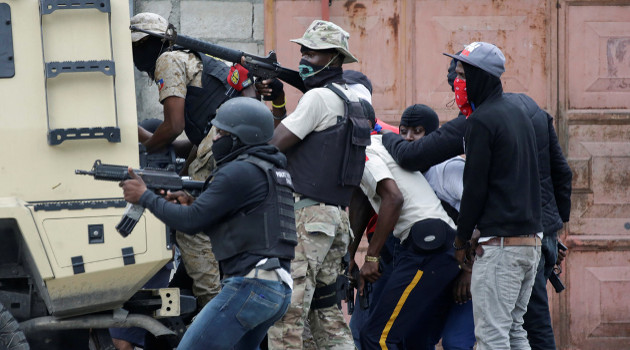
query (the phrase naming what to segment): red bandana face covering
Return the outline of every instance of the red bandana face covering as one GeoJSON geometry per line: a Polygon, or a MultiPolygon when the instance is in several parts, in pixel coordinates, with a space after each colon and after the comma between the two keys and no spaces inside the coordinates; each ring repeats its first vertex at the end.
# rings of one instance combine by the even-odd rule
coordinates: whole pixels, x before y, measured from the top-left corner
{"type": "Polygon", "coordinates": [[[472,113],[472,109],[470,104],[468,100],[466,88],[466,81],[459,78],[456,78],[453,85],[455,93],[455,101],[458,107],[462,113],[467,117],[472,113]]]}

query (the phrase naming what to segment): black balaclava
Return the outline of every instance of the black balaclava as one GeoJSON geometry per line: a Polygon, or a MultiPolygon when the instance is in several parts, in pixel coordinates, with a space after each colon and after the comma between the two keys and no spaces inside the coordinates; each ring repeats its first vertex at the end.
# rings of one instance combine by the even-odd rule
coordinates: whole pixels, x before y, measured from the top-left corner
{"type": "Polygon", "coordinates": [[[233,135],[225,135],[214,141],[211,147],[217,166],[220,166],[234,159],[245,151],[254,146],[249,146],[242,143],[239,138],[233,135]]]}
{"type": "Polygon", "coordinates": [[[400,123],[401,126],[406,126],[411,127],[422,126],[425,130],[425,136],[432,132],[436,130],[439,126],[439,119],[435,111],[429,107],[423,104],[416,104],[406,108],[402,115],[400,123]]]}
{"type": "Polygon", "coordinates": [[[157,59],[162,52],[165,51],[167,45],[164,44],[160,38],[149,36],[146,41],[139,45],[132,48],[133,52],[133,58],[134,64],[138,70],[145,72],[154,80],[154,73],[157,59]]]}
{"type": "Polygon", "coordinates": [[[473,107],[473,111],[477,108],[487,99],[492,96],[499,95],[503,93],[501,80],[497,77],[477,67],[475,67],[464,62],[462,62],[466,78],[466,88],[469,101],[473,107]]]}

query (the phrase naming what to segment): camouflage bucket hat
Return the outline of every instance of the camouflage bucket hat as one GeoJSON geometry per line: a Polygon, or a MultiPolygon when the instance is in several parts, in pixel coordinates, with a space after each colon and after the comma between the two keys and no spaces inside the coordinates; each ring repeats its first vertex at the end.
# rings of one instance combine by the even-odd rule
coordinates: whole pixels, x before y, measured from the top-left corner
{"type": "MultiPolygon", "coordinates": [[[[131,26],[134,26],[140,29],[157,33],[161,34],[165,33],[168,27],[168,21],[161,16],[153,13],[144,12],[146,13],[140,13],[132,17],[130,21],[131,26]]],[[[148,34],[141,32],[132,32],[132,42],[136,42],[142,39],[148,35],[148,34]]]]}
{"type": "Polygon", "coordinates": [[[357,58],[350,53],[348,44],[349,34],[339,26],[331,22],[320,20],[314,20],[304,34],[302,38],[289,40],[314,50],[335,49],[345,56],[344,63],[358,62],[357,58]]]}

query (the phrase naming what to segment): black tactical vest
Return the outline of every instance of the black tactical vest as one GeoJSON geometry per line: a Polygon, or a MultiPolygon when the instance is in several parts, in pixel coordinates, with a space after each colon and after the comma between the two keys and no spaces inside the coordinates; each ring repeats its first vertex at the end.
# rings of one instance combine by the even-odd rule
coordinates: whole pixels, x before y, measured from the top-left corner
{"type": "Polygon", "coordinates": [[[227,78],[229,71],[229,67],[222,62],[214,59],[206,55],[194,53],[201,59],[203,65],[202,78],[202,87],[187,86],[187,92],[185,100],[185,131],[188,138],[193,144],[198,145],[208,133],[211,126],[210,121],[215,117],[217,108],[227,99],[226,92],[230,87],[227,82],[227,78]]]}
{"type": "Polygon", "coordinates": [[[325,203],[345,206],[349,205],[353,190],[360,184],[366,160],[365,148],[370,144],[370,123],[363,111],[361,103],[350,101],[346,95],[336,86],[332,84],[325,85],[345,101],[344,116],[338,116],[338,123],[322,131],[312,132],[287,152],[288,164],[287,168],[292,176],[295,192],[317,201],[325,203]]]}
{"type": "Polygon", "coordinates": [[[212,249],[218,261],[222,261],[244,252],[254,255],[290,259],[294,259],[294,248],[297,244],[297,237],[295,224],[293,191],[291,177],[288,171],[278,168],[266,161],[251,155],[241,155],[235,161],[247,161],[257,166],[265,172],[269,189],[266,199],[257,207],[247,212],[241,212],[207,232],[212,241],[212,249]]]}

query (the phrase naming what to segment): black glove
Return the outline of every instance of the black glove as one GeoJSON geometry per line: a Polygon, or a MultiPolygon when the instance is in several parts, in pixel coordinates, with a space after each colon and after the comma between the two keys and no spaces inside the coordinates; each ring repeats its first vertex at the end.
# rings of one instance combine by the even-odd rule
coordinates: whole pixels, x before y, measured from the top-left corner
{"type": "Polygon", "coordinates": [[[268,101],[272,101],[274,100],[280,95],[284,92],[283,89],[283,83],[278,79],[274,78],[268,87],[272,89],[271,95],[267,96],[263,96],[263,100],[268,101]]]}

